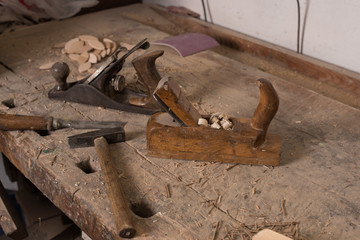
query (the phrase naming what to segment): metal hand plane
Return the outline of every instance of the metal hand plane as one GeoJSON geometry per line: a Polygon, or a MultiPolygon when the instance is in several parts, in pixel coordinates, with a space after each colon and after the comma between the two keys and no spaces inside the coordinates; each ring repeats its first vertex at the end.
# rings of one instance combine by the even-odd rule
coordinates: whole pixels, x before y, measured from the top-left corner
{"type": "Polygon", "coordinates": [[[51,67],[52,74],[58,84],[47,94],[49,98],[103,107],[144,114],[152,114],[161,110],[151,95],[160,79],[160,76],[155,67],[155,60],[165,53],[161,50],[156,50],[150,51],[134,59],[132,63],[136,71],[139,76],[139,80],[147,87],[150,94],[147,94],[134,91],[125,86],[125,80],[123,76],[118,74],[122,68],[126,58],[139,49],[148,49],[150,44],[145,38],[127,52],[126,48],[120,48],[111,56],[106,60],[104,64],[100,67],[90,76],[79,81],[67,83],[67,78],[70,72],[67,64],[63,62],[57,62],[51,67]],[[118,55],[122,52],[126,53],[118,59],[118,55]]]}

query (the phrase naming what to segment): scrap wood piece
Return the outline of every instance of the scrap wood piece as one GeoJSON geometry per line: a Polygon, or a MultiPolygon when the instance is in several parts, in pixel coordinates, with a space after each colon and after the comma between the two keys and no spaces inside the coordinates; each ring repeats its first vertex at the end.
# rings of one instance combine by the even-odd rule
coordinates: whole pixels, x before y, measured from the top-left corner
{"type": "Polygon", "coordinates": [[[252,237],[252,240],[292,240],[292,239],[274,231],[269,229],[266,229],[262,230],[252,237]]]}
{"type": "MultiPolygon", "coordinates": [[[[256,234],[265,229],[270,229],[278,233],[282,234],[290,239],[299,240],[301,239],[299,231],[299,222],[282,222],[268,223],[266,222],[262,224],[247,225],[242,223],[238,226],[226,231],[226,232],[222,239],[232,239],[230,240],[237,239],[250,240],[254,240],[253,238],[256,234]]],[[[264,239],[260,238],[259,240],[269,240],[265,238],[264,239]]],[[[275,239],[284,240],[279,238],[273,238],[275,239]]],[[[268,239],[272,240],[272,238],[268,239]]],[[[288,238],[283,239],[285,240],[288,238]]]]}
{"type": "Polygon", "coordinates": [[[1,227],[7,236],[11,237],[13,239],[22,239],[29,235],[28,234],[26,228],[9,197],[6,192],[6,191],[1,182],[0,183],[0,223],[1,227]]]}
{"type": "Polygon", "coordinates": [[[172,48],[179,53],[180,56],[185,57],[196,53],[205,50],[218,46],[219,44],[215,39],[211,37],[204,34],[198,33],[187,33],[176,36],[173,36],[160,40],[153,42],[153,44],[158,45],[162,45],[167,46],[172,48]]]}

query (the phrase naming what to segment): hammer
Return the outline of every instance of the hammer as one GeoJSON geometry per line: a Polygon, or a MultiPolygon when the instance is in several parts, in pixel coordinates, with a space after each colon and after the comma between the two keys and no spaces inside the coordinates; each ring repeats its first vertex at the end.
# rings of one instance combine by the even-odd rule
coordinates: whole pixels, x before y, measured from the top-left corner
{"type": "Polygon", "coordinates": [[[130,210],[123,192],[122,187],[115,169],[116,169],[111,157],[109,143],[125,142],[125,134],[124,130],[122,127],[116,128],[102,129],[68,137],[68,141],[70,148],[78,148],[95,146],[101,168],[102,174],[105,184],[107,193],[113,213],[118,235],[123,238],[130,238],[135,237],[136,231],[132,222],[131,217],[130,210]]]}
{"type": "Polygon", "coordinates": [[[99,137],[94,140],[95,149],[96,149],[101,167],[102,173],[105,183],[107,193],[113,213],[118,235],[123,238],[133,238],[136,233],[136,231],[132,222],[131,217],[130,210],[128,206],[120,183],[112,159],[111,161],[109,145],[107,141],[104,137],[99,137]]]}

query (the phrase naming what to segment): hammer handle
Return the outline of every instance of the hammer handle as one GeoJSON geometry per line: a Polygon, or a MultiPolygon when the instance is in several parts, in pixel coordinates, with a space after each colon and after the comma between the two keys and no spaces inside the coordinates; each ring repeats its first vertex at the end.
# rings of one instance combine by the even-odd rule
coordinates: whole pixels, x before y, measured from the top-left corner
{"type": "Polygon", "coordinates": [[[29,116],[20,115],[8,114],[0,114],[0,130],[51,130],[52,126],[52,122],[53,118],[51,117],[29,116]]]}
{"type": "Polygon", "coordinates": [[[94,140],[94,143],[99,160],[102,172],[103,180],[104,178],[107,193],[113,213],[115,222],[118,232],[119,236],[125,238],[131,238],[135,235],[136,231],[132,223],[131,219],[130,210],[124,195],[121,184],[114,165],[111,159],[109,145],[104,137],[99,137],[94,140]]]}

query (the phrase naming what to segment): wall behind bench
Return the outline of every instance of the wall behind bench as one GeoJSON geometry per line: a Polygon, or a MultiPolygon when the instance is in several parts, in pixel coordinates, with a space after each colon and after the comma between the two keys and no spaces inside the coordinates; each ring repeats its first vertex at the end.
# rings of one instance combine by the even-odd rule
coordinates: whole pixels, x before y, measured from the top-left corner
{"type": "MultiPolygon", "coordinates": [[[[300,32],[300,43],[302,32],[303,34],[303,43],[301,49],[301,43],[299,49],[303,54],[328,62],[353,71],[360,73],[360,62],[359,58],[360,54],[360,0],[299,0],[300,4],[301,17],[300,32]]],[[[297,37],[298,13],[297,0],[203,0],[208,10],[209,8],[211,16],[207,10],[207,20],[210,21],[210,15],[213,23],[289,49],[297,52],[297,37]]],[[[201,19],[205,19],[201,0],[142,0],[146,3],[159,4],[165,6],[183,6],[201,14],[201,19]]]]}

